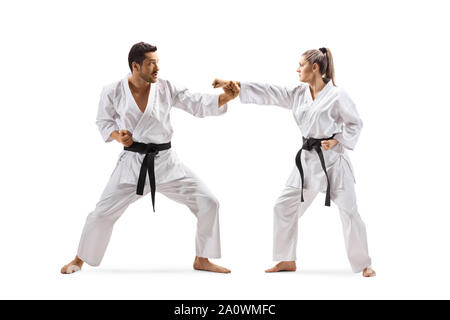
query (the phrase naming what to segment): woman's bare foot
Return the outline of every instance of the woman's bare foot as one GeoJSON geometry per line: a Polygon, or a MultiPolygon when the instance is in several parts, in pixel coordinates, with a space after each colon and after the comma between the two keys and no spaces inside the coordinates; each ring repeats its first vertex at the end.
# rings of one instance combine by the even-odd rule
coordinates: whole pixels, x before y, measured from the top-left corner
{"type": "Polygon", "coordinates": [[[214,264],[210,262],[207,258],[203,258],[196,256],[195,259],[193,266],[194,269],[197,270],[214,272],[223,273],[229,273],[232,272],[228,269],[214,264]]]}
{"type": "Polygon", "coordinates": [[[371,268],[365,268],[362,273],[363,277],[372,277],[376,276],[376,272],[371,268]]]}
{"type": "Polygon", "coordinates": [[[283,271],[296,271],[296,262],[294,261],[283,261],[281,262],[280,262],[275,266],[269,269],[265,270],[266,273],[276,272],[283,271]]]}
{"type": "Polygon", "coordinates": [[[63,274],[70,274],[81,270],[83,263],[83,261],[77,256],[76,255],[75,259],[68,264],[62,267],[61,272],[63,274]]]}

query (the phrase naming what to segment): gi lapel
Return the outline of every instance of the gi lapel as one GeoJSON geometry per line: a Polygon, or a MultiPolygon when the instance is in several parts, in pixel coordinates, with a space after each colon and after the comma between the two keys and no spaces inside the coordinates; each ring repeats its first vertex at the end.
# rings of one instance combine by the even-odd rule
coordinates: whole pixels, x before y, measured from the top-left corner
{"type": "Polygon", "coordinates": [[[143,114],[137,124],[134,130],[133,135],[136,141],[141,142],[146,128],[148,128],[150,122],[152,117],[157,114],[155,108],[157,107],[156,98],[156,91],[158,87],[158,83],[156,82],[151,85],[149,96],[146,108],[143,114]]]}

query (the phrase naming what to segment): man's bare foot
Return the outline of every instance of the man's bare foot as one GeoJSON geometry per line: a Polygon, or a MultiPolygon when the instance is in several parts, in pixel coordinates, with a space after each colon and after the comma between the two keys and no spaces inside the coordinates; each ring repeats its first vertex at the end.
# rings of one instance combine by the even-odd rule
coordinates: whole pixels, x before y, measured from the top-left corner
{"type": "Polygon", "coordinates": [[[275,266],[269,269],[265,270],[266,273],[269,273],[283,271],[296,271],[296,262],[294,261],[283,261],[281,262],[280,262],[275,266]]]}
{"type": "Polygon", "coordinates": [[[77,256],[76,255],[75,259],[68,264],[62,267],[61,272],[63,274],[70,274],[81,270],[83,263],[83,261],[77,256]]]}
{"type": "Polygon", "coordinates": [[[373,269],[369,268],[365,268],[362,273],[363,277],[372,277],[376,276],[376,272],[373,269]]]}
{"type": "Polygon", "coordinates": [[[210,262],[207,258],[203,258],[196,256],[195,259],[193,266],[194,269],[197,270],[214,272],[223,273],[229,273],[232,272],[228,269],[214,264],[210,262]]]}

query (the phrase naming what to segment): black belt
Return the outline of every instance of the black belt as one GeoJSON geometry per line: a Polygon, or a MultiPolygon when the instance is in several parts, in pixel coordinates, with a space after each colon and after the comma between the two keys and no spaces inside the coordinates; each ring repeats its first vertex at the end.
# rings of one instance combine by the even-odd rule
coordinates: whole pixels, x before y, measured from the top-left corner
{"type": "Polygon", "coordinates": [[[136,194],[143,195],[147,171],[148,171],[149,178],[151,190],[151,196],[152,200],[153,210],[155,213],[155,204],[154,206],[155,198],[156,184],[155,180],[154,163],[155,156],[161,151],[166,150],[171,148],[171,143],[157,144],[152,143],[146,144],[137,142],[133,142],[133,144],[129,147],[124,147],[124,150],[145,154],[141,167],[137,185],[137,189],[136,194]]]}
{"type": "Polygon", "coordinates": [[[330,184],[326,168],[322,150],[321,147],[321,142],[324,141],[333,139],[335,135],[331,136],[332,137],[322,139],[308,138],[303,138],[303,143],[302,147],[298,152],[295,159],[296,165],[300,173],[301,178],[302,182],[301,193],[301,202],[304,202],[303,193],[304,180],[304,176],[303,169],[301,161],[301,156],[302,150],[312,151],[313,148],[317,153],[319,157],[323,171],[324,171],[327,181],[327,188],[325,202],[325,206],[330,206],[330,197],[331,199],[330,190],[330,184]]]}

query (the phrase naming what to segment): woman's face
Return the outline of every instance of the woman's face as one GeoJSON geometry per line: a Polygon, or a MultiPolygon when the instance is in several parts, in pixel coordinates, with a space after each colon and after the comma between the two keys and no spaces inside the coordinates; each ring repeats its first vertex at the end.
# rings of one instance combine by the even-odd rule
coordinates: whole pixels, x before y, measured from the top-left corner
{"type": "Polygon", "coordinates": [[[299,63],[299,67],[298,67],[297,71],[299,74],[300,81],[303,82],[308,83],[313,81],[314,75],[313,66],[306,60],[305,60],[304,56],[301,56],[299,63]]]}

